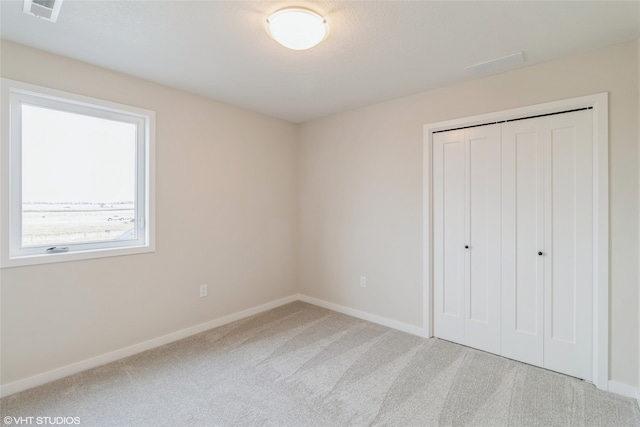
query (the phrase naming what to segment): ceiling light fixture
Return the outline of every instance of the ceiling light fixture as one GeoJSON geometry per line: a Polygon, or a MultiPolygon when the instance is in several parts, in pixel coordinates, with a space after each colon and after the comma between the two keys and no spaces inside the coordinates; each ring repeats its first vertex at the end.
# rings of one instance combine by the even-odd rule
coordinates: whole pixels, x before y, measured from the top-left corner
{"type": "Polygon", "coordinates": [[[293,50],[306,50],[318,44],[324,40],[328,33],[328,25],[323,17],[310,10],[302,8],[286,8],[273,13],[267,20],[267,31],[272,38],[282,45],[293,50]]]}

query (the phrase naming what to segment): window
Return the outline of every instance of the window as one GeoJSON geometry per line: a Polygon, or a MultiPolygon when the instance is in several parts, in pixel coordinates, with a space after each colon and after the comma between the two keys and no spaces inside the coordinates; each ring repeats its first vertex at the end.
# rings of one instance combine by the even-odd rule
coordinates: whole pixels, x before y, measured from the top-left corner
{"type": "Polygon", "coordinates": [[[138,253],[153,251],[153,158],[154,112],[8,80],[2,78],[3,126],[1,159],[2,179],[2,267],[6,267],[138,253]]]}

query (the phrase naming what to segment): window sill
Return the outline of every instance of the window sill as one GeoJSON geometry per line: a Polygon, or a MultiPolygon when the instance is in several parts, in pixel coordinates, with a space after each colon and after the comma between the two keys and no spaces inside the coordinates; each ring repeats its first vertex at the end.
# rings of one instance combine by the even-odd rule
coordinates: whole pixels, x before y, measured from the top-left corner
{"type": "Polygon", "coordinates": [[[1,269],[18,267],[22,267],[65,262],[77,261],[138,254],[151,253],[155,252],[155,245],[146,245],[142,246],[136,246],[124,248],[102,249],[60,253],[31,255],[31,256],[16,257],[10,258],[3,256],[0,265],[1,269]]]}

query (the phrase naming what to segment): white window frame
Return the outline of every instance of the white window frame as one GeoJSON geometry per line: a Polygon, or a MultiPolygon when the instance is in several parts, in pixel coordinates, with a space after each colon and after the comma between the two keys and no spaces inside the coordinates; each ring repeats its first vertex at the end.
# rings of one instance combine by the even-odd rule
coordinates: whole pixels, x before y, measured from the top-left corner
{"type": "Polygon", "coordinates": [[[2,78],[1,82],[2,128],[0,155],[0,268],[13,267],[155,252],[155,158],[154,154],[155,128],[155,112],[148,110],[2,78]],[[137,239],[82,243],[64,243],[65,252],[47,251],[45,245],[25,248],[21,248],[22,234],[22,201],[21,112],[23,103],[63,111],[134,124],[137,128],[136,155],[136,217],[137,239]]]}

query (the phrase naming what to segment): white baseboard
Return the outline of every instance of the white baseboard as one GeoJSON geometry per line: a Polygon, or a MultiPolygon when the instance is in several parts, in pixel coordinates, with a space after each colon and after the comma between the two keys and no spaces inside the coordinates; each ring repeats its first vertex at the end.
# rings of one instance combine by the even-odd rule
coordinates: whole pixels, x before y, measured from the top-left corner
{"type": "Polygon", "coordinates": [[[46,372],[0,386],[0,398],[57,380],[67,376],[106,364],[120,359],[176,341],[183,339],[201,332],[227,324],[280,306],[297,300],[297,294],[287,297],[219,318],[130,346],[46,372]]]}
{"type": "Polygon", "coordinates": [[[638,400],[640,405],[640,396],[636,387],[632,386],[622,383],[610,380],[608,383],[608,391],[613,393],[627,397],[633,398],[638,400]]]}
{"type": "Polygon", "coordinates": [[[222,325],[246,318],[253,315],[261,313],[266,311],[298,300],[298,296],[295,294],[287,297],[283,298],[248,309],[232,314],[222,317],[223,321],[222,325]]]}
{"type": "MultiPolygon", "coordinates": [[[[0,386],[0,398],[57,380],[62,378],[152,349],[200,333],[283,305],[298,300],[321,307],[421,337],[428,337],[427,331],[423,328],[344,306],[301,294],[293,295],[197,325],[127,347],[108,353],[10,383],[0,386]]],[[[636,387],[614,381],[608,381],[608,391],[620,395],[636,399],[640,407],[640,394],[636,387]]]]}
{"type": "MultiPolygon", "coordinates": [[[[323,300],[301,294],[298,294],[298,300],[322,307],[331,310],[358,318],[385,326],[398,330],[422,337],[429,337],[426,329],[383,317],[340,305],[323,300]]],[[[640,393],[637,387],[614,381],[608,381],[608,391],[612,393],[636,399],[640,407],[640,393]]]]}
{"type": "Polygon", "coordinates": [[[428,337],[427,331],[423,328],[369,313],[330,302],[305,295],[299,294],[297,298],[301,301],[354,317],[382,325],[387,327],[405,332],[422,337],[428,337]]]}

